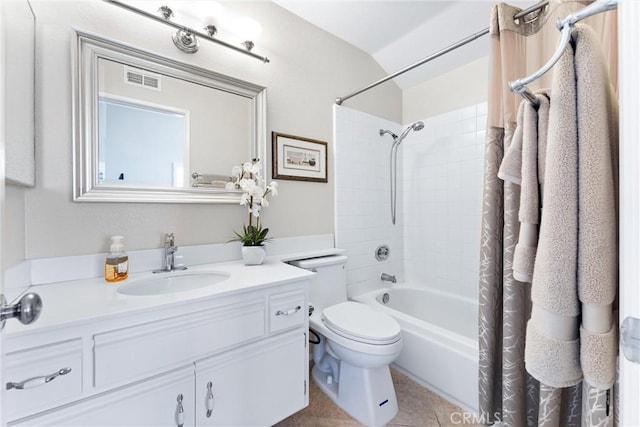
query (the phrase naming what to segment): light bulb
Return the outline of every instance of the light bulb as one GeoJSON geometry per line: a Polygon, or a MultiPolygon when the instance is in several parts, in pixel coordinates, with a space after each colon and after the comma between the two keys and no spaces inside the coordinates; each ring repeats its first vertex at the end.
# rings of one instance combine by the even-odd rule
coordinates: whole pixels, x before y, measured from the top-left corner
{"type": "Polygon", "coordinates": [[[259,22],[252,18],[243,16],[235,19],[233,23],[233,31],[244,41],[255,41],[262,31],[262,27],[259,22]]]}

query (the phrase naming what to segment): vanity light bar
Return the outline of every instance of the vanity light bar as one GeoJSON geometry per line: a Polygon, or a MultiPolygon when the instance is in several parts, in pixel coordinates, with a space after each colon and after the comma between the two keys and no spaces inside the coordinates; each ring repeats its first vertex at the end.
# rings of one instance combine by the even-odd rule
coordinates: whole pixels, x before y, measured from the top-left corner
{"type": "Polygon", "coordinates": [[[252,52],[233,45],[222,40],[213,37],[201,32],[179,24],[164,18],[145,11],[117,0],[102,0],[109,3],[135,13],[177,29],[179,34],[189,34],[210,41],[259,60],[265,63],[269,63],[270,61],[267,57],[256,54],[252,52]]]}

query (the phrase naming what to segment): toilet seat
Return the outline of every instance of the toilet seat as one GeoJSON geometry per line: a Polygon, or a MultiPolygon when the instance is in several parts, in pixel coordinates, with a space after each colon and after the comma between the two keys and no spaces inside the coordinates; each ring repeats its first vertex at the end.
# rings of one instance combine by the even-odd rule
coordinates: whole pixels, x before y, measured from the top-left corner
{"type": "Polygon", "coordinates": [[[359,342],[377,345],[387,345],[398,341],[401,337],[401,329],[397,321],[387,314],[377,311],[364,304],[350,301],[347,301],[325,308],[322,313],[322,320],[326,327],[333,332],[346,338],[359,342]]]}

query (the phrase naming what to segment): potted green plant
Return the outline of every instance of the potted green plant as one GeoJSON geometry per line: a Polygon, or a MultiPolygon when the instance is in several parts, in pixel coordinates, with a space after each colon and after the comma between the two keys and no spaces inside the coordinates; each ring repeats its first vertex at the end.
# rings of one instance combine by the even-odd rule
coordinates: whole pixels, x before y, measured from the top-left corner
{"type": "Polygon", "coordinates": [[[251,224],[243,226],[243,230],[241,233],[234,231],[234,234],[238,237],[233,241],[240,241],[243,246],[263,246],[264,243],[271,239],[267,237],[269,229],[267,228],[262,228],[260,224],[254,225],[251,224]]]}
{"type": "Polygon", "coordinates": [[[268,186],[261,176],[261,164],[259,159],[254,159],[250,162],[246,162],[239,166],[233,166],[232,171],[233,181],[226,185],[227,189],[244,190],[239,204],[248,206],[248,225],[243,226],[242,232],[233,231],[236,236],[232,241],[238,241],[242,243],[242,256],[246,265],[255,265],[262,264],[266,255],[264,244],[271,239],[267,236],[269,229],[263,228],[260,222],[260,211],[269,205],[267,195],[277,196],[277,182],[271,182],[268,186]]]}

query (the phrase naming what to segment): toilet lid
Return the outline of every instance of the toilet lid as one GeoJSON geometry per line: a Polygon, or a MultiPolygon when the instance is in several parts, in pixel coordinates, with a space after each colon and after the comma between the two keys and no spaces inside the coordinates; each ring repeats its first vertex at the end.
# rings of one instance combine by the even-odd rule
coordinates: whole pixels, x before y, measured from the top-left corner
{"type": "Polygon", "coordinates": [[[324,309],[322,318],[325,324],[329,329],[338,334],[357,341],[374,344],[387,344],[395,342],[400,338],[401,330],[400,326],[396,320],[387,314],[377,311],[367,305],[360,303],[349,301],[330,306],[324,309]]]}

